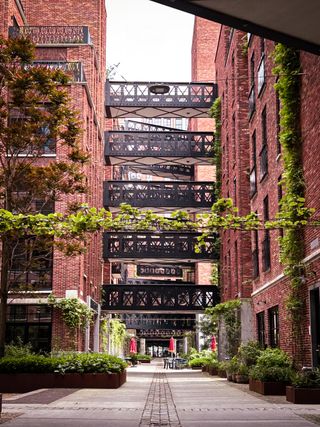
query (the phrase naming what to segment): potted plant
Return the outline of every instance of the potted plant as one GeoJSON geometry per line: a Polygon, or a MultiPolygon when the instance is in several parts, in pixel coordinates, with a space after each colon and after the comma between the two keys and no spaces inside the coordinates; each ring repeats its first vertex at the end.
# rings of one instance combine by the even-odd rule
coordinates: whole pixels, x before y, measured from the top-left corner
{"type": "Polygon", "coordinates": [[[239,383],[246,384],[249,382],[249,367],[243,364],[239,364],[238,368],[235,374],[235,382],[239,383]]]}
{"type": "Polygon", "coordinates": [[[249,370],[249,390],[265,395],[286,395],[286,386],[290,383],[292,375],[293,375],[292,362],[289,356],[283,351],[279,349],[273,349],[269,348],[261,352],[263,353],[257,358],[256,365],[249,370]]]}
{"type": "Polygon", "coordinates": [[[230,381],[235,381],[235,376],[239,369],[240,364],[239,360],[237,356],[235,356],[228,362],[227,363],[226,371],[227,373],[227,380],[230,381]]]}
{"type": "Polygon", "coordinates": [[[292,385],[286,387],[286,400],[292,403],[299,404],[320,404],[320,369],[313,369],[294,374],[292,380],[292,385]]]}
{"type": "Polygon", "coordinates": [[[218,376],[222,378],[226,378],[227,377],[227,373],[226,373],[228,362],[219,362],[218,365],[217,369],[218,371],[218,376]]]}

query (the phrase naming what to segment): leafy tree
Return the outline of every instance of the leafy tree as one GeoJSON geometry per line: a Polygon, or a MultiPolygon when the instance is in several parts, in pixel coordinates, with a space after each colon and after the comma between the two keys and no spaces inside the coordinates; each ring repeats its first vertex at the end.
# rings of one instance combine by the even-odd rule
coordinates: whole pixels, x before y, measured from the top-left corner
{"type": "MultiPolygon", "coordinates": [[[[78,140],[80,129],[76,112],[71,107],[67,87],[70,77],[60,70],[34,64],[34,47],[28,39],[18,37],[13,39],[0,39],[0,200],[4,215],[16,214],[11,217],[14,223],[17,214],[44,213],[52,212],[55,203],[64,194],[85,193],[84,163],[88,160],[88,156],[80,148],[78,140]],[[56,152],[58,146],[58,155],[44,160],[43,154],[56,152]]],[[[16,292],[20,291],[21,276],[9,274],[14,269],[24,273],[32,269],[44,270],[50,267],[53,243],[52,232],[30,233],[29,226],[17,230],[13,225],[1,233],[1,271],[0,294],[1,298],[0,313],[0,358],[4,353],[5,333],[8,293],[11,288],[16,292]]]]}

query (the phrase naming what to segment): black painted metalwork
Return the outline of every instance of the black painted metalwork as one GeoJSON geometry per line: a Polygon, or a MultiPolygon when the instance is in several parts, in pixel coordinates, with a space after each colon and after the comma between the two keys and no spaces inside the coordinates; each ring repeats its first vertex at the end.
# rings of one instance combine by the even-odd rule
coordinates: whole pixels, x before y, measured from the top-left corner
{"type": "Polygon", "coordinates": [[[125,120],[124,129],[121,130],[132,131],[140,131],[138,132],[145,131],[153,132],[170,131],[179,131],[177,130],[179,129],[170,127],[158,125],[152,123],[148,123],[139,121],[131,120],[127,119],[129,120],[125,120]]]}
{"type": "Polygon", "coordinates": [[[157,329],[155,330],[151,329],[147,329],[145,330],[137,330],[137,336],[140,338],[144,338],[148,339],[148,346],[156,345],[168,346],[169,344],[169,338],[174,337],[175,339],[184,337],[186,335],[184,335],[186,331],[185,329],[157,329]],[[166,342],[161,342],[161,339],[166,339],[166,342]],[[154,342],[150,342],[150,338],[155,340],[154,342]]]}
{"type": "Polygon", "coordinates": [[[183,269],[180,267],[168,265],[156,265],[158,266],[150,265],[143,265],[139,264],[138,266],[137,264],[137,275],[140,276],[150,276],[155,277],[159,276],[174,277],[182,277],[183,273],[183,269]]]}
{"type": "Polygon", "coordinates": [[[9,36],[13,38],[14,37],[18,37],[20,35],[26,36],[30,38],[34,44],[39,45],[55,45],[64,44],[70,45],[87,44],[91,43],[89,28],[86,26],[33,26],[17,27],[13,26],[9,28],[9,36]]]}
{"type": "Polygon", "coordinates": [[[195,314],[142,314],[144,313],[130,314],[126,313],[121,315],[120,318],[125,323],[127,328],[132,329],[137,329],[141,331],[147,330],[151,330],[153,331],[161,329],[164,330],[180,330],[178,329],[187,330],[195,330],[195,314]]]}
{"type": "Polygon", "coordinates": [[[164,94],[155,94],[150,92],[150,87],[159,83],[155,82],[135,82],[113,81],[106,80],[106,111],[107,117],[120,118],[120,117],[141,118],[180,117],[193,118],[208,117],[208,111],[212,105],[217,96],[217,85],[213,83],[203,83],[193,82],[189,83],[181,82],[169,82],[165,84],[169,86],[169,92],[164,94]]]}
{"type": "Polygon", "coordinates": [[[83,64],[80,62],[70,62],[48,61],[35,61],[34,63],[33,61],[33,66],[46,67],[44,68],[55,69],[60,69],[70,76],[72,82],[84,83],[86,80],[83,64]]]}
{"type": "MultiPolygon", "coordinates": [[[[131,170],[137,173],[149,174],[152,175],[167,178],[171,178],[184,181],[189,181],[193,179],[194,175],[194,166],[172,165],[160,165],[144,166],[137,164],[133,164],[135,165],[130,165],[130,170],[131,170]]],[[[129,166],[121,166],[125,168],[129,168],[129,166]]]]}
{"type": "Polygon", "coordinates": [[[219,290],[217,286],[203,285],[142,285],[104,285],[102,296],[102,310],[115,313],[120,312],[144,312],[149,311],[153,312],[160,311],[165,311],[166,313],[175,312],[189,312],[193,313],[202,312],[208,307],[215,306],[219,301],[219,290]]]}
{"type": "Polygon", "coordinates": [[[173,163],[190,164],[200,163],[201,164],[212,164],[212,160],[214,155],[213,140],[213,133],[209,132],[182,132],[178,131],[164,132],[120,131],[107,131],[105,134],[105,158],[107,164],[118,165],[128,165],[133,163],[152,164],[162,163],[167,164],[173,163]]]}
{"type": "Polygon", "coordinates": [[[218,236],[212,235],[205,238],[205,246],[201,246],[199,254],[195,251],[200,233],[188,232],[130,232],[126,232],[105,232],[103,238],[103,251],[104,259],[115,260],[140,260],[140,262],[144,259],[157,261],[160,259],[172,260],[186,262],[203,261],[207,261],[211,262],[219,259],[219,252],[217,248],[217,242],[218,236]]]}
{"type": "Polygon", "coordinates": [[[213,182],[173,182],[167,181],[163,182],[157,181],[153,182],[143,181],[106,181],[104,184],[104,208],[119,208],[121,203],[127,203],[134,207],[157,208],[185,208],[210,209],[215,201],[215,197],[214,193],[215,185],[213,182]]]}
{"type": "Polygon", "coordinates": [[[161,284],[171,286],[169,285],[175,284],[192,285],[195,283],[188,282],[184,282],[181,280],[164,280],[150,279],[148,280],[144,279],[128,278],[125,283],[121,283],[121,284],[140,285],[156,285],[161,284]]]}

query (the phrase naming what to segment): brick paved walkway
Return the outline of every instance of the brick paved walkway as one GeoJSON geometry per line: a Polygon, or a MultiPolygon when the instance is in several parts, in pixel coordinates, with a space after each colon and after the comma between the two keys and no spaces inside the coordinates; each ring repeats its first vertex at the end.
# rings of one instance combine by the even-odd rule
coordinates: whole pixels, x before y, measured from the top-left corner
{"type": "Polygon", "coordinates": [[[306,419],[315,420],[320,417],[320,405],[293,405],[285,401],[284,397],[265,398],[249,391],[247,386],[232,384],[223,379],[209,376],[198,371],[186,370],[179,371],[162,369],[162,361],[155,361],[150,365],[143,365],[128,369],[128,381],[120,388],[115,390],[91,389],[80,389],[70,393],[70,390],[41,390],[22,396],[13,396],[4,403],[4,412],[22,414],[4,425],[11,427],[241,427],[311,427],[316,425],[306,419]]]}
{"type": "Polygon", "coordinates": [[[165,373],[155,373],[150,388],[148,395],[139,426],[142,427],[155,427],[159,426],[164,427],[181,427],[178,415],[172,396],[171,390],[165,373]]]}

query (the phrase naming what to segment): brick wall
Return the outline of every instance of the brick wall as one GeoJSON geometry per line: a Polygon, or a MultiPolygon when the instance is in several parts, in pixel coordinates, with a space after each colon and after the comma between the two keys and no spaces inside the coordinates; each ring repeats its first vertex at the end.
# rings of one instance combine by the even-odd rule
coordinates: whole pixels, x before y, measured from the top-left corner
{"type": "MultiPolygon", "coordinates": [[[[98,208],[102,208],[102,189],[104,176],[103,141],[105,125],[104,120],[104,84],[106,76],[105,70],[106,20],[106,12],[103,0],[71,0],[67,2],[59,0],[53,2],[48,0],[35,1],[31,0],[24,0],[23,5],[28,24],[32,26],[88,26],[91,38],[90,44],[69,46],[53,45],[37,48],[36,54],[37,59],[52,61],[80,61],[83,65],[87,82],[71,84],[68,89],[73,107],[77,112],[82,126],[82,132],[80,136],[80,144],[82,149],[90,153],[90,161],[85,167],[85,174],[87,178],[88,193],[84,195],[62,196],[55,206],[56,211],[65,212],[70,202],[79,201],[98,208]]],[[[86,245],[87,252],[83,255],[72,257],[66,257],[57,250],[54,253],[53,276],[53,293],[58,297],[65,297],[67,289],[75,291],[79,298],[86,302],[89,295],[99,303],[101,295],[101,285],[103,281],[102,246],[102,239],[98,232],[88,238],[86,245]]],[[[11,16],[15,16],[19,25],[24,25],[23,20],[18,12],[15,1],[5,0],[4,9],[0,12],[1,30],[6,35],[8,25],[12,25],[11,16]]],[[[57,337],[64,337],[60,345],[66,348],[70,347],[70,339],[74,340],[74,336],[69,339],[58,313],[54,312],[52,330],[53,344],[57,337]]],[[[77,336],[76,350],[84,350],[84,334],[80,332],[77,336]]],[[[61,160],[66,158],[66,149],[60,144],[57,148],[56,159],[61,160]]],[[[108,276],[108,267],[105,267],[105,275],[108,276]]],[[[88,344],[93,349],[93,342],[88,344]]]]}
{"type": "MultiPolygon", "coordinates": [[[[231,31],[229,27],[221,27],[216,57],[216,77],[219,95],[222,103],[222,123],[221,136],[222,158],[222,196],[232,198],[234,204],[239,210],[239,215],[246,215],[249,211],[249,144],[247,114],[248,106],[247,56],[243,49],[246,34],[239,31],[231,31]]],[[[246,298],[250,296],[251,288],[251,254],[250,237],[248,233],[226,230],[221,233],[221,294],[223,300],[241,297],[246,298]]]]}

